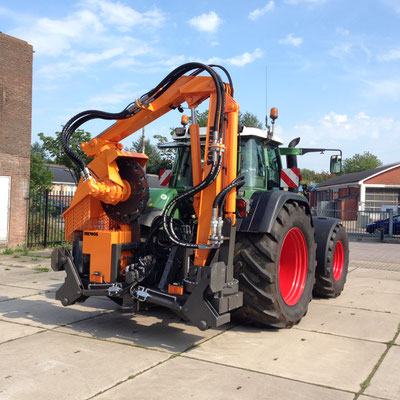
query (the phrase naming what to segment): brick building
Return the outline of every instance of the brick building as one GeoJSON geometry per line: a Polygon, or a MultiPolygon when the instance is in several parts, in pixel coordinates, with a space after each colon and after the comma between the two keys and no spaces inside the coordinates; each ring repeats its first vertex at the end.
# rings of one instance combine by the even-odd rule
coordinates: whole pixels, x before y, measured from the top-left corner
{"type": "Polygon", "coordinates": [[[29,192],[30,157],[31,133],[32,83],[32,69],[33,51],[32,46],[26,42],[0,32],[0,247],[14,247],[25,242],[27,223],[27,208],[29,192]]]}
{"type": "Polygon", "coordinates": [[[330,179],[317,185],[316,190],[310,200],[311,205],[315,207],[320,211],[324,209],[337,211],[337,216],[344,220],[352,220],[356,218],[358,211],[378,212],[383,211],[388,208],[392,208],[396,213],[400,208],[400,161],[371,170],[347,174],[330,179]]]}

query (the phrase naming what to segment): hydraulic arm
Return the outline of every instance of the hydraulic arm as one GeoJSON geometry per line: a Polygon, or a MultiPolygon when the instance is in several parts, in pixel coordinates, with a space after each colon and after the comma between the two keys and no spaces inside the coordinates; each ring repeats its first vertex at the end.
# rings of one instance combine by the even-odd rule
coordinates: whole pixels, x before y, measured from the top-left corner
{"type": "Polygon", "coordinates": [[[194,321],[203,329],[229,321],[229,311],[240,306],[243,300],[236,281],[233,277],[233,254],[236,219],[236,187],[243,185],[243,177],[237,177],[237,134],[239,105],[233,100],[233,87],[228,72],[222,67],[189,62],[172,71],[154,88],[126,107],[122,112],[114,114],[93,110],[82,112],[68,121],[62,132],[62,143],[66,153],[80,168],[82,177],[70,207],[64,214],[66,239],[74,243],[72,259],[67,252],[56,252],[53,264],[67,270],[67,281],[56,294],[65,306],[90,295],[122,296],[129,294],[137,302],[146,301],[164,305],[194,321]],[[146,208],[149,198],[149,189],[143,168],[148,160],[146,155],[124,151],[120,141],[171,110],[181,110],[184,103],[191,109],[193,121],[190,128],[191,138],[191,150],[194,186],[172,198],[164,208],[160,217],[154,220],[147,237],[142,236],[138,219],[146,208]],[[81,144],[81,148],[92,160],[88,165],[67,145],[72,134],[85,122],[97,118],[117,121],[89,142],[81,144]],[[209,98],[209,112],[204,151],[202,155],[198,125],[195,120],[196,108],[209,98]],[[189,225],[174,218],[180,204],[193,203],[194,214],[189,225]],[[181,268],[182,285],[178,289],[170,288],[169,280],[178,274],[177,268],[181,268]],[[160,256],[151,251],[155,244],[163,242],[164,255],[160,256]],[[213,67],[221,68],[228,75],[229,83],[224,83],[213,67]],[[179,295],[173,298],[164,292],[166,287],[179,295]],[[159,260],[165,260],[165,248],[170,252],[165,267],[159,260]],[[139,286],[139,282],[149,282],[149,287],[139,286]],[[206,290],[214,300],[206,300],[206,290]],[[204,72],[211,76],[201,76],[204,72]]]}

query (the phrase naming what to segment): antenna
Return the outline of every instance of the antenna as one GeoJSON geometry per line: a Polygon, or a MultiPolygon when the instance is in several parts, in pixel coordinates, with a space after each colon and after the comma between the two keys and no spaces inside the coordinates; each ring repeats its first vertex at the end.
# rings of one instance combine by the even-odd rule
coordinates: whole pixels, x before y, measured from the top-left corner
{"type": "Polygon", "coordinates": [[[268,68],[266,63],[265,74],[265,110],[266,114],[265,121],[266,126],[268,129],[267,109],[268,111],[268,68]]]}

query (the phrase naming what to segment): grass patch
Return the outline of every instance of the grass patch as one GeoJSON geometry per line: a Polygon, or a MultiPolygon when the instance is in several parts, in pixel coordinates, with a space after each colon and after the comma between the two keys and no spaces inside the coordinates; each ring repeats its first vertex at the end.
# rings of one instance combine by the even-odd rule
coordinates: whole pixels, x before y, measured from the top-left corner
{"type": "Polygon", "coordinates": [[[6,247],[6,248],[2,250],[1,254],[4,255],[10,255],[14,253],[14,250],[10,248],[6,247]]]}
{"type": "Polygon", "coordinates": [[[33,261],[37,261],[40,259],[38,257],[34,256],[34,258],[33,256],[31,260],[33,261]]]}
{"type": "Polygon", "coordinates": [[[21,258],[21,256],[17,254],[15,254],[14,253],[13,258],[21,258]]]}
{"type": "Polygon", "coordinates": [[[400,323],[397,331],[393,339],[390,341],[386,343],[387,348],[386,349],[381,356],[373,368],[371,372],[365,381],[361,384],[361,388],[357,394],[356,392],[356,396],[355,399],[357,399],[363,394],[370,384],[372,379],[392,346],[394,345],[396,340],[400,333],[400,323]]]}
{"type": "MultiPolygon", "coordinates": [[[[28,249],[24,244],[23,246],[19,246],[15,248],[9,248],[7,247],[3,249],[0,253],[0,254],[5,255],[10,255],[19,253],[22,255],[28,255],[28,249]]],[[[14,257],[17,258],[19,257],[14,257]]]]}
{"type": "Polygon", "coordinates": [[[48,272],[51,270],[47,267],[42,266],[38,266],[34,268],[34,271],[37,273],[41,273],[48,272]]]}

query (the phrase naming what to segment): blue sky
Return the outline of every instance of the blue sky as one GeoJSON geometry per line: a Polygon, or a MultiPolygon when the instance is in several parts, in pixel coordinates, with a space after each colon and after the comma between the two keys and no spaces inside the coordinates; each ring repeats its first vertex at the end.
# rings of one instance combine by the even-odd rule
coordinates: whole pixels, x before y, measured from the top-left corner
{"type": "MultiPolygon", "coordinates": [[[[0,0],[0,31],[28,41],[34,48],[34,67],[32,141],[37,140],[37,133],[53,134],[76,112],[94,108],[112,112],[120,111],[130,102],[154,86],[173,68],[188,61],[217,62],[225,66],[231,73],[236,90],[235,97],[243,111],[251,111],[263,122],[266,114],[266,68],[268,72],[268,107],[277,106],[280,114],[277,124],[277,132],[287,146],[289,140],[300,135],[302,147],[340,147],[345,158],[366,151],[373,152],[384,164],[400,161],[400,0],[305,0],[195,1],[78,0],[50,1],[0,0]]],[[[168,134],[170,127],[179,125],[180,117],[177,112],[172,112],[147,127],[147,135],[168,134]]],[[[321,171],[328,169],[329,155],[305,155],[300,162],[301,166],[321,171]]],[[[83,126],[95,136],[108,124],[94,122],[83,126]]],[[[128,145],[138,137],[138,132],[124,142],[128,145]]]]}

